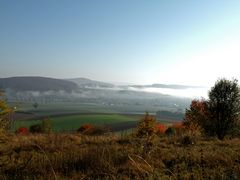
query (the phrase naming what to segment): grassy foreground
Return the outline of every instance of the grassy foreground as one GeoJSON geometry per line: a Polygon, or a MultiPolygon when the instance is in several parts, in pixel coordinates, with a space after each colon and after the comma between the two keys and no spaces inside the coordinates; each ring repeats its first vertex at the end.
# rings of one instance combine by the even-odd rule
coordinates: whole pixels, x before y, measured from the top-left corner
{"type": "Polygon", "coordinates": [[[0,142],[0,179],[98,179],[240,179],[240,139],[236,139],[221,141],[214,139],[207,139],[199,138],[195,139],[194,144],[185,145],[182,137],[156,137],[146,148],[146,141],[143,139],[137,139],[127,135],[117,136],[113,135],[97,136],[84,136],[76,134],[58,134],[26,135],[18,135],[10,134],[8,135],[1,135],[0,142]]]}

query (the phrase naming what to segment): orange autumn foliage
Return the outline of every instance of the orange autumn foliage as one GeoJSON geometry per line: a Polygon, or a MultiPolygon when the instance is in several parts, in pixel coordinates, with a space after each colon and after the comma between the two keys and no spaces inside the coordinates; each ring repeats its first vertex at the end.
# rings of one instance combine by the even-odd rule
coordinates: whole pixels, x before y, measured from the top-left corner
{"type": "Polygon", "coordinates": [[[207,105],[207,101],[203,99],[199,100],[193,100],[191,103],[190,108],[186,110],[184,119],[183,123],[187,130],[193,134],[195,134],[202,131],[202,128],[203,126],[208,124],[208,117],[210,116],[208,110],[207,105]]]}
{"type": "Polygon", "coordinates": [[[157,133],[161,133],[161,134],[165,133],[165,132],[167,128],[165,125],[161,124],[158,124],[155,126],[156,130],[157,133]]]}

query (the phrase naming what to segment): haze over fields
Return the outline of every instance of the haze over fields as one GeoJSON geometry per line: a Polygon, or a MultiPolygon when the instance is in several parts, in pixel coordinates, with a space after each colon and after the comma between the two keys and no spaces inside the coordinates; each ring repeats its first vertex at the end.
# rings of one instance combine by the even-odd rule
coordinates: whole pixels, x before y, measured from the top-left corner
{"type": "Polygon", "coordinates": [[[183,96],[181,92],[179,97],[175,92],[180,92],[188,91],[191,89],[199,89],[200,87],[191,86],[158,84],[148,85],[119,85],[96,81],[84,78],[68,79],[58,79],[42,77],[13,77],[9,78],[0,78],[0,89],[4,90],[9,102],[16,104],[21,103],[28,103],[32,104],[37,102],[44,105],[39,105],[45,107],[47,103],[52,103],[52,106],[57,106],[57,103],[63,103],[63,107],[67,108],[67,103],[75,104],[79,105],[79,103],[88,107],[89,104],[95,105],[106,110],[113,110],[117,112],[131,112],[129,113],[139,112],[143,113],[147,110],[155,112],[159,110],[184,111],[189,104],[191,100],[189,96],[183,96]],[[171,91],[175,93],[171,94],[171,91]]]}

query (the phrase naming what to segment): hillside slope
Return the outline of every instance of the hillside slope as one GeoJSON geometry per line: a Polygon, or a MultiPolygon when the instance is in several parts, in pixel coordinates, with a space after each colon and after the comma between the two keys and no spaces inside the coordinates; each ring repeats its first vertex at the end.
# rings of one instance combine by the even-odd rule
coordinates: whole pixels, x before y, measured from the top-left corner
{"type": "Polygon", "coordinates": [[[12,77],[8,78],[0,78],[0,89],[10,89],[18,91],[50,91],[50,90],[54,91],[58,91],[62,90],[63,91],[70,92],[78,89],[78,87],[76,83],[70,82],[66,80],[56,79],[52,78],[40,77],[12,77]]]}
{"type": "Polygon", "coordinates": [[[115,86],[113,84],[97,81],[92,80],[85,78],[75,78],[73,79],[69,79],[67,80],[75,83],[81,88],[86,88],[84,87],[93,88],[111,88],[115,86]]]}

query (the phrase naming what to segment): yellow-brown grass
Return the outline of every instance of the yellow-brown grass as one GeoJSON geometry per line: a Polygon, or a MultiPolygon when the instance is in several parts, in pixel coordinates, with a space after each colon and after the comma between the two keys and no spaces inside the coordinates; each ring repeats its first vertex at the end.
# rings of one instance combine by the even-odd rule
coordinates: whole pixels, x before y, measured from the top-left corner
{"type": "Polygon", "coordinates": [[[192,144],[184,144],[180,137],[155,137],[151,144],[147,144],[149,151],[145,151],[146,147],[145,140],[133,137],[128,135],[122,136],[109,135],[101,136],[84,136],[76,134],[49,134],[27,135],[18,135],[10,134],[1,138],[0,147],[0,179],[240,179],[240,139],[236,139],[221,141],[214,139],[207,139],[199,138],[192,144]]]}

